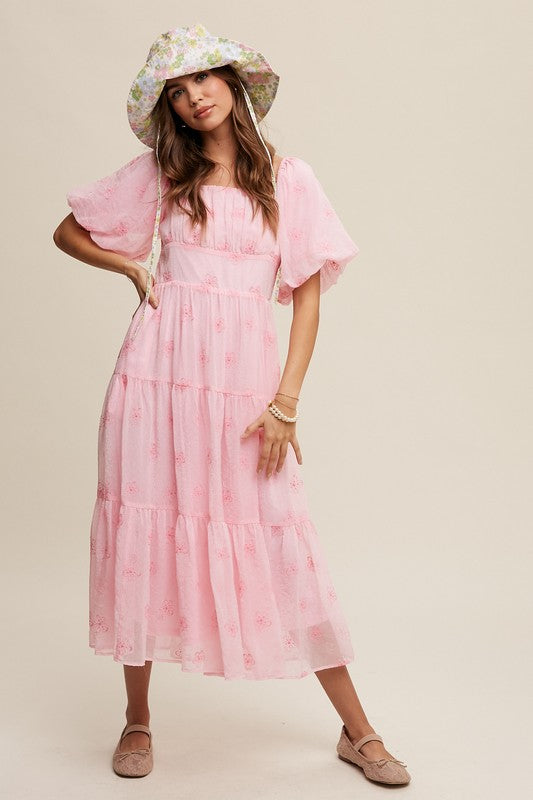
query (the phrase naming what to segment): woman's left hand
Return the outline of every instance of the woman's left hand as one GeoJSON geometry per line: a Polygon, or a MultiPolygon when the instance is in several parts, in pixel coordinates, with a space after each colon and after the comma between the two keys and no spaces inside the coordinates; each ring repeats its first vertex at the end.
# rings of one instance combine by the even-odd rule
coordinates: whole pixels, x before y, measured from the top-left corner
{"type": "Polygon", "coordinates": [[[278,419],[267,409],[253,422],[246,428],[240,438],[246,438],[253,432],[262,428],[263,438],[257,472],[261,472],[266,463],[267,477],[271,475],[274,467],[278,473],[283,467],[289,443],[293,446],[299,465],[303,463],[299,444],[296,435],[296,422],[288,423],[278,419]]]}

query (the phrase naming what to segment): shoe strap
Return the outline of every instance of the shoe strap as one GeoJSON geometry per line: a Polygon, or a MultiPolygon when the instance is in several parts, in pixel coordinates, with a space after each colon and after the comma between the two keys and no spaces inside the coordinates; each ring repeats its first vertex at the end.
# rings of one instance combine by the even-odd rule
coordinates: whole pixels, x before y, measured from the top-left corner
{"type": "Polygon", "coordinates": [[[133,723],[135,724],[126,725],[123,730],[120,737],[121,741],[125,736],[131,732],[135,732],[136,731],[145,733],[150,736],[151,734],[149,727],[142,724],[133,723]]]}
{"type": "Polygon", "coordinates": [[[376,733],[371,733],[364,736],[352,745],[355,749],[355,750],[359,751],[360,747],[364,745],[367,741],[378,741],[383,743],[382,737],[376,733]]]}

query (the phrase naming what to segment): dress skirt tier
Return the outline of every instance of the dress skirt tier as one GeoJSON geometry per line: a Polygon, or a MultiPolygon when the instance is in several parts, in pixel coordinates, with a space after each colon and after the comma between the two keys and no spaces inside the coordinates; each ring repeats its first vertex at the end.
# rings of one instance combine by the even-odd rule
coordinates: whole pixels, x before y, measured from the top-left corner
{"type": "MultiPolygon", "coordinates": [[[[272,298],[278,266],[282,266],[277,302],[289,305],[293,290],[319,269],[322,293],[333,284],[358,249],[344,229],[309,164],[296,157],[284,157],[278,172],[279,235],[263,227],[261,211],[254,216],[251,200],[241,188],[204,185],[201,192],[209,209],[208,227],[203,236],[175,206],[161,215],[161,251],[154,277],[159,306],[141,305],[131,320],[105,393],[98,431],[98,481],[90,531],[89,646],[125,665],[144,665],[146,660],[180,663],[182,670],[233,679],[299,678],[319,669],[346,664],[354,659],[352,643],[317,530],[310,517],[301,468],[290,444],[280,473],[256,472],[263,429],[241,439],[244,429],[263,412],[279,387],[280,365],[272,298]],[[143,307],[146,315],[136,336],[132,336],[143,307]]],[[[72,190],[66,197],[77,220],[100,246],[141,262],[150,251],[157,196],[155,155],[150,151],[138,156],[108,177],[72,190]]]]}

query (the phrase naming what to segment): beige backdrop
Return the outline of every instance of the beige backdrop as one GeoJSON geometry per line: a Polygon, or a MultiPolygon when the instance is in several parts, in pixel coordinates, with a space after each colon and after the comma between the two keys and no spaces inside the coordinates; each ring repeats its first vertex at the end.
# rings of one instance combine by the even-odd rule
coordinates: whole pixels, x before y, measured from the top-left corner
{"type": "MultiPolygon", "coordinates": [[[[124,722],[123,668],[110,658],[96,658],[87,645],[89,526],[96,486],[97,427],[104,392],[138,297],[129,280],[71,259],[53,245],[52,232],[69,210],[64,196],[71,186],[102,177],[144,150],[126,123],[126,94],[154,39],[168,28],[201,22],[210,30],[258,47],[282,76],[277,99],[262,127],[281,153],[309,160],[361,252],[323,299],[318,342],[301,395],[299,435],[311,507],[350,626],[357,659],[349,668],[371,723],[413,775],[409,797],[487,799],[525,795],[527,751],[531,746],[531,595],[526,582],[531,572],[532,389],[531,154],[532,4],[515,0],[358,0],[180,5],[169,2],[3,2],[3,287],[3,672],[3,785],[16,800],[137,796],[219,798],[370,797],[383,790],[335,757],[340,721],[314,675],[300,681],[233,682],[182,673],[176,664],[154,664],[150,696],[157,766],[144,783],[124,785],[111,771],[110,754],[124,722]]],[[[277,305],[281,355],[284,359],[291,309],[277,305]]]]}

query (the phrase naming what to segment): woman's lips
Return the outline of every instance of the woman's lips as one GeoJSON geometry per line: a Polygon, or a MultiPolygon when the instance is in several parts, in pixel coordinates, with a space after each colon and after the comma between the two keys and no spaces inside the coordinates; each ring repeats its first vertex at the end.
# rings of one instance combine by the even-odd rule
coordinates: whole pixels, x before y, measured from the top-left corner
{"type": "Polygon", "coordinates": [[[210,106],[206,108],[206,109],[195,115],[195,118],[202,118],[208,115],[214,106],[210,106]]]}

